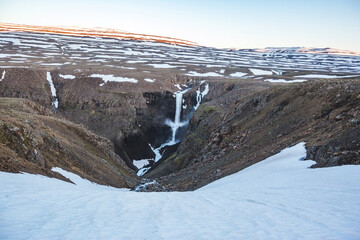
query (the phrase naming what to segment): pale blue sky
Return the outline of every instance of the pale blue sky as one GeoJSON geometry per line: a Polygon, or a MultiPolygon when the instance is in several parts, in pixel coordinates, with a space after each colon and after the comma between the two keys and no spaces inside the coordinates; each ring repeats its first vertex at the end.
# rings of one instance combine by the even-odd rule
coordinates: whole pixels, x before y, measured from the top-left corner
{"type": "Polygon", "coordinates": [[[244,48],[283,47],[295,46],[316,47],[329,47],[347,50],[360,51],[360,0],[237,0],[209,1],[199,0],[183,0],[179,1],[163,0],[132,0],[127,1],[117,0],[63,0],[59,1],[45,0],[0,0],[0,22],[58,26],[108,27],[138,33],[150,34],[180,38],[193,41],[206,46],[244,48]]]}

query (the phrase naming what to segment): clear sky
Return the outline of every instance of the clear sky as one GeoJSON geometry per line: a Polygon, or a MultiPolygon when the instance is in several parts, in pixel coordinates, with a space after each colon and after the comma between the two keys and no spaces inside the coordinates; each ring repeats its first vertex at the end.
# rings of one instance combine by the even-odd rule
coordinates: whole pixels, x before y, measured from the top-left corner
{"type": "Polygon", "coordinates": [[[175,37],[196,42],[207,46],[237,48],[290,47],[298,46],[311,47],[329,47],[347,50],[360,51],[360,0],[219,0],[119,0],[0,0],[0,22],[55,26],[107,27],[138,33],[175,37]]]}

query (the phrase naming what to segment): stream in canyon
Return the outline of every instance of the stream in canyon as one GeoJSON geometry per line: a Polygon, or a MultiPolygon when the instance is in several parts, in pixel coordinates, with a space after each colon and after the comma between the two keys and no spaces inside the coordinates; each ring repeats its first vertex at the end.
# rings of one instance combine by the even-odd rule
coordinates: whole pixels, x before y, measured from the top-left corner
{"type": "Polygon", "coordinates": [[[139,169],[137,173],[138,177],[144,175],[151,167],[152,163],[158,162],[163,156],[166,151],[169,151],[168,147],[173,146],[181,142],[183,136],[179,135],[179,130],[187,127],[192,116],[197,109],[200,105],[204,97],[208,94],[209,90],[209,84],[204,81],[201,81],[196,91],[196,103],[194,106],[190,106],[184,105],[183,95],[191,89],[191,88],[182,89],[174,93],[175,100],[175,115],[173,120],[168,119],[163,123],[167,126],[171,128],[171,136],[163,143],[158,147],[154,148],[149,142],[149,145],[156,156],[153,158],[137,160],[133,160],[134,165],[139,169]],[[187,115],[184,115],[182,110],[188,108],[186,107],[191,107],[195,110],[189,112],[187,115]],[[201,89],[203,85],[203,91],[201,89]]]}

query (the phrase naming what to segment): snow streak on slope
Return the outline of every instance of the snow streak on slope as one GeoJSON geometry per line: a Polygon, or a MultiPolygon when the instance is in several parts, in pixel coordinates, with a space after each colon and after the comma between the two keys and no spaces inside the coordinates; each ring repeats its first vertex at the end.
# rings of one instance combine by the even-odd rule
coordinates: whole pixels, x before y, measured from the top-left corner
{"type": "Polygon", "coordinates": [[[360,202],[360,166],[348,166],[314,169],[307,168],[315,162],[298,160],[305,155],[304,143],[301,143],[246,169],[212,183],[194,192],[183,192],[139,193],[87,183],[82,184],[82,179],[57,169],[75,182],[77,185],[42,176],[25,174],[0,173],[0,239],[317,239],[360,239],[360,202]]]}

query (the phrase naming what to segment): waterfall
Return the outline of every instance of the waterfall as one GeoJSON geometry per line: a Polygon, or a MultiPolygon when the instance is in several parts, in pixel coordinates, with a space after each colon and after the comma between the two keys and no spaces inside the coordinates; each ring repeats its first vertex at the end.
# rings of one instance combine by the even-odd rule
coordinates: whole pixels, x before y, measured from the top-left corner
{"type": "MultiPolygon", "coordinates": [[[[181,122],[181,112],[184,107],[183,104],[183,94],[190,90],[190,88],[184,90],[176,92],[175,95],[176,102],[175,115],[174,120],[172,121],[168,119],[164,123],[171,128],[172,132],[171,138],[157,148],[154,149],[149,143],[149,145],[154,153],[155,155],[154,162],[156,162],[162,158],[164,152],[161,152],[162,149],[167,146],[171,146],[176,144],[181,141],[176,139],[176,134],[178,129],[188,124],[191,116],[188,116],[187,120],[181,122]]],[[[201,92],[201,85],[206,81],[201,81],[198,88],[196,92],[197,94],[196,98],[197,102],[193,109],[195,110],[200,106],[201,102],[204,97],[209,91],[209,84],[205,84],[205,89],[201,92]]],[[[140,176],[144,175],[151,167],[141,168],[136,175],[140,176]]]]}
{"type": "Polygon", "coordinates": [[[200,106],[201,102],[205,95],[207,95],[209,91],[209,84],[207,84],[206,83],[205,88],[201,93],[201,85],[206,82],[205,81],[201,81],[199,87],[196,92],[197,94],[196,98],[197,102],[197,103],[194,107],[195,111],[200,106]]]}
{"type": "Polygon", "coordinates": [[[53,83],[50,72],[47,72],[47,80],[49,83],[53,101],[52,102],[53,110],[55,113],[55,109],[58,108],[58,100],[56,94],[56,90],[53,83]]]}
{"type": "Polygon", "coordinates": [[[4,80],[6,71],[4,69],[0,80],[0,81],[4,80]]]}
{"type": "Polygon", "coordinates": [[[176,105],[174,121],[166,120],[165,123],[167,125],[170,127],[171,127],[172,132],[172,136],[170,141],[168,141],[168,145],[166,146],[170,146],[176,144],[176,133],[179,128],[183,126],[188,124],[188,121],[184,122],[181,122],[181,115],[183,100],[183,94],[189,90],[191,89],[187,89],[185,90],[176,92],[175,95],[176,101],[176,105]]]}

